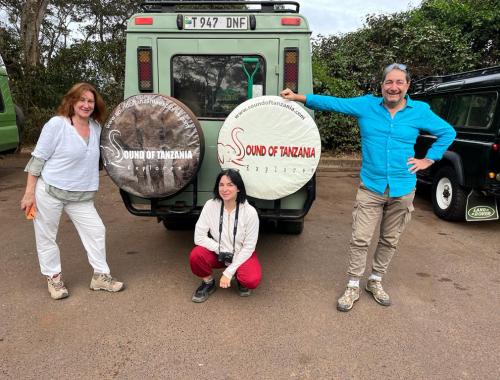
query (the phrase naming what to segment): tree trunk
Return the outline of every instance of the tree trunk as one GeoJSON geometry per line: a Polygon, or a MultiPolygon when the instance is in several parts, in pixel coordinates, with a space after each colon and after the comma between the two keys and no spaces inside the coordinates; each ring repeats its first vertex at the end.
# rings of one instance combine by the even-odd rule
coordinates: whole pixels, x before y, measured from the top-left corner
{"type": "Polygon", "coordinates": [[[39,38],[40,28],[50,1],[51,0],[26,0],[22,8],[20,24],[21,28],[21,40],[23,55],[23,59],[25,68],[33,68],[37,66],[40,61],[40,51],[39,38]]]}

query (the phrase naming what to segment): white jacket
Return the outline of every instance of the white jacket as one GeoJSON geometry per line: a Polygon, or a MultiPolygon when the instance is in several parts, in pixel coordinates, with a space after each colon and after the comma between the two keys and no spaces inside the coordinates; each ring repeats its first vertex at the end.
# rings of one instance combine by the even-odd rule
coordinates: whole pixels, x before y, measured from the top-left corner
{"type": "MultiPolygon", "coordinates": [[[[258,240],[259,224],[259,220],[257,210],[246,201],[238,204],[239,208],[238,222],[235,246],[235,252],[232,263],[226,268],[223,274],[230,279],[244,262],[249,259],[254,251],[258,240]]],[[[195,228],[194,243],[218,254],[219,252],[219,230],[220,210],[222,201],[212,199],[207,201],[203,208],[195,228]],[[212,238],[207,235],[209,231],[212,238]]],[[[220,240],[220,248],[221,252],[233,252],[233,247],[234,225],[236,209],[228,213],[224,208],[223,217],[223,221],[222,236],[220,240]]]]}

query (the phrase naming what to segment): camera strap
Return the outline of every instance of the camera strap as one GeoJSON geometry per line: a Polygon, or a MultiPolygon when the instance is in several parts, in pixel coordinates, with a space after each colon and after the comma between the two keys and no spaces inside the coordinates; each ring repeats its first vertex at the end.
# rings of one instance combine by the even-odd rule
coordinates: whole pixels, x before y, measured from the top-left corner
{"type": "MultiPolygon", "coordinates": [[[[233,233],[233,250],[232,252],[234,256],[235,248],[235,242],[237,230],[239,211],[239,203],[237,203],[235,217],[233,233]]],[[[225,203],[221,202],[220,216],[219,225],[219,239],[218,243],[219,245],[218,249],[220,253],[220,245],[223,226],[223,218],[224,204],[225,203]]],[[[228,229],[229,227],[229,213],[228,215],[228,229]]]]}

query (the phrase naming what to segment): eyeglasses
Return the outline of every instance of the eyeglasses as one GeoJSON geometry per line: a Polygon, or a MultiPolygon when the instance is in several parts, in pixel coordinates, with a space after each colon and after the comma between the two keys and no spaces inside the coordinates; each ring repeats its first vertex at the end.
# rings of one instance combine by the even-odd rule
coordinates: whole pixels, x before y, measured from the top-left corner
{"type": "Polygon", "coordinates": [[[387,72],[391,70],[396,69],[407,72],[407,67],[405,64],[395,63],[394,63],[387,66],[384,71],[387,72]]]}

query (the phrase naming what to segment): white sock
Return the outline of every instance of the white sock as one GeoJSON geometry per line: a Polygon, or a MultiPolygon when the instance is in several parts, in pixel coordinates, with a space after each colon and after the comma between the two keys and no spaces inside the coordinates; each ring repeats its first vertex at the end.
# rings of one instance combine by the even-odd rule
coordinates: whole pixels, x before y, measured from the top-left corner
{"type": "Polygon", "coordinates": [[[212,282],[213,281],[213,277],[211,275],[208,279],[204,279],[203,281],[208,284],[212,282]]]}
{"type": "Polygon", "coordinates": [[[371,280],[380,281],[378,282],[382,281],[382,277],[378,275],[372,273],[369,277],[368,281],[369,280],[371,280]]]}
{"type": "Polygon", "coordinates": [[[350,287],[358,287],[359,289],[359,280],[360,279],[356,280],[351,279],[351,281],[350,279],[347,286],[350,287]]]}

